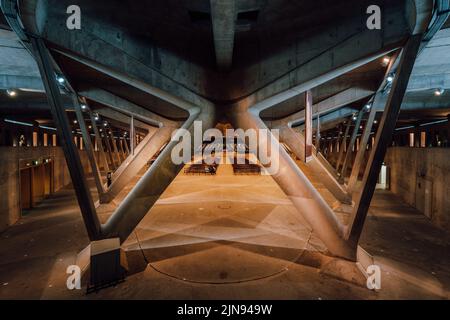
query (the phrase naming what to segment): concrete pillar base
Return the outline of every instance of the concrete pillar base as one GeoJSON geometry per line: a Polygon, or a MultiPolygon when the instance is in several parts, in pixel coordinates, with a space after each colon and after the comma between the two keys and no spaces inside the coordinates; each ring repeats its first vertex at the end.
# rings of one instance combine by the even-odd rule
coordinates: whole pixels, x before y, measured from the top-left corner
{"type": "Polygon", "coordinates": [[[298,263],[310,266],[319,269],[319,273],[338,279],[366,288],[367,284],[368,275],[366,271],[369,266],[374,264],[373,257],[360,247],[358,247],[357,254],[357,261],[355,262],[339,258],[329,256],[316,252],[306,251],[298,263]]]}
{"type": "Polygon", "coordinates": [[[93,292],[124,280],[129,270],[127,256],[124,251],[120,246],[120,240],[117,238],[91,242],[90,244],[77,255],[76,264],[81,270],[81,279],[82,283],[87,284],[87,292],[93,292]]]}

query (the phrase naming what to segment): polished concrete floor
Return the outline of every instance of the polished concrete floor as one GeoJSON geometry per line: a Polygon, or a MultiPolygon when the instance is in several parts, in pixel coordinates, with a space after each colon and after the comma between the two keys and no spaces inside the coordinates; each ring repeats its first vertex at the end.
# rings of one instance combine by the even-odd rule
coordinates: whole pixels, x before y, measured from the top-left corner
{"type": "MultiPolygon", "coordinates": [[[[75,263],[77,253],[89,244],[72,190],[68,187],[44,202],[30,214],[0,236],[0,298],[28,299],[258,299],[448,299],[450,284],[450,234],[433,226],[422,214],[407,206],[389,192],[378,192],[374,199],[361,244],[382,268],[382,289],[377,292],[325,275],[312,266],[305,264],[305,254],[321,253],[326,250],[276,184],[268,176],[234,176],[231,166],[221,165],[216,176],[191,176],[181,173],[139,225],[124,245],[131,261],[142,267],[118,286],[85,296],[85,290],[69,292],[66,288],[66,267],[75,263]]],[[[114,204],[99,208],[102,220],[106,219],[114,208],[114,204]]],[[[118,199],[127,193],[126,189],[118,199]]]]}

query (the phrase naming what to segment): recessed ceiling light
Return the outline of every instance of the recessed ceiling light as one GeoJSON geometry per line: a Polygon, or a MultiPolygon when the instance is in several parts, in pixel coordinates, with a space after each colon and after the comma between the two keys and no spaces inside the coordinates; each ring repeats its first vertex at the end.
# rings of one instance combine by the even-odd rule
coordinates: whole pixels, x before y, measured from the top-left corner
{"type": "Polygon", "coordinates": [[[17,91],[12,89],[9,89],[8,88],[7,93],[9,97],[13,97],[17,96],[17,91]]]}
{"type": "Polygon", "coordinates": [[[437,89],[434,91],[434,95],[437,96],[442,96],[444,94],[445,90],[441,88],[438,88],[440,89],[437,89]]]}

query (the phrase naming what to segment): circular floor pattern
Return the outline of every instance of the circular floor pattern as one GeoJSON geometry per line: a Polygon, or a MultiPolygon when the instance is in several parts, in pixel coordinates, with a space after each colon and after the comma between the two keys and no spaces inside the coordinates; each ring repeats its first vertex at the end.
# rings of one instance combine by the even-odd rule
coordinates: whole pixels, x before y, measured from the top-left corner
{"type": "Polygon", "coordinates": [[[141,250],[151,267],[162,273],[175,278],[200,283],[228,283],[249,281],[269,277],[283,272],[303,254],[305,247],[309,250],[322,250],[320,242],[311,235],[311,229],[271,177],[267,176],[234,176],[232,166],[220,165],[216,176],[189,176],[180,174],[141,222],[130,239],[125,244],[128,250],[141,250]]]}

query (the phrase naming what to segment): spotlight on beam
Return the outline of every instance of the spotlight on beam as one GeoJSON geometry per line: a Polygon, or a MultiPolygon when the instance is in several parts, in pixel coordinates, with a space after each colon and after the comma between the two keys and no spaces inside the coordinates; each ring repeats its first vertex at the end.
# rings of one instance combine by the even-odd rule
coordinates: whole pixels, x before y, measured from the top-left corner
{"type": "Polygon", "coordinates": [[[9,97],[16,97],[17,95],[17,91],[13,89],[9,89],[6,91],[9,97]]]}
{"type": "Polygon", "coordinates": [[[369,102],[368,104],[366,104],[365,108],[368,110],[370,110],[372,106],[371,105],[369,102]]]}
{"type": "Polygon", "coordinates": [[[440,89],[437,89],[434,91],[434,95],[437,96],[442,96],[444,94],[445,90],[441,88],[438,88],[440,89]]]}
{"type": "Polygon", "coordinates": [[[382,65],[386,67],[390,62],[390,57],[386,56],[387,57],[384,57],[382,61],[382,65]]]}
{"type": "Polygon", "coordinates": [[[65,78],[64,77],[60,75],[56,75],[56,79],[57,81],[60,85],[64,85],[65,81],[65,78]]]}
{"type": "Polygon", "coordinates": [[[394,74],[390,74],[387,78],[387,82],[390,83],[392,83],[394,79],[395,75],[394,74]]]}
{"type": "Polygon", "coordinates": [[[86,110],[87,108],[88,107],[84,104],[81,104],[81,108],[82,110],[86,110]]]}

